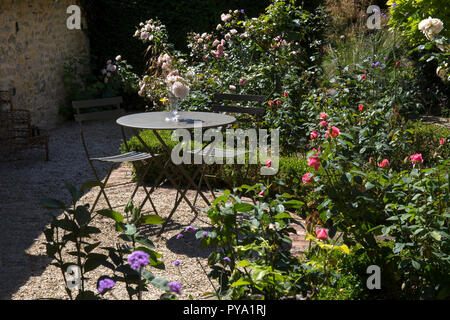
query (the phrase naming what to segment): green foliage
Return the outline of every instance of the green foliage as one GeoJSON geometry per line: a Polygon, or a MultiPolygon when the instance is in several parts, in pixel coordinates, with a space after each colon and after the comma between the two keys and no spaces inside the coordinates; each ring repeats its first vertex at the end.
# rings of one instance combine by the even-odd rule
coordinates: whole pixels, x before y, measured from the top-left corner
{"type": "Polygon", "coordinates": [[[121,54],[129,58],[130,63],[135,66],[138,73],[142,74],[146,67],[143,58],[146,47],[141,43],[135,41],[131,38],[135,31],[135,25],[151,17],[159,18],[165,24],[170,35],[169,41],[174,44],[177,50],[186,51],[186,34],[193,31],[198,32],[204,32],[215,27],[216,19],[222,12],[226,12],[230,9],[243,9],[251,16],[255,16],[268,5],[270,1],[232,0],[224,1],[210,0],[193,2],[189,0],[167,1],[143,0],[126,1],[118,0],[84,0],[82,4],[87,14],[88,30],[92,53],[95,58],[94,62],[98,67],[109,58],[110,54],[121,54]]]}
{"type": "Polygon", "coordinates": [[[445,37],[450,38],[450,30],[448,27],[450,24],[450,2],[447,0],[390,0],[386,2],[390,6],[390,13],[391,17],[389,21],[389,25],[396,29],[400,30],[410,41],[412,45],[424,44],[427,40],[419,30],[418,26],[421,21],[429,17],[438,18],[444,23],[445,28],[442,32],[445,37]],[[394,2],[398,5],[392,8],[392,6],[394,2]]]}
{"type": "Polygon", "coordinates": [[[79,190],[70,185],[65,185],[72,197],[72,206],[67,206],[61,201],[53,199],[45,199],[41,201],[44,208],[63,211],[62,217],[54,216],[50,226],[45,228],[44,232],[46,239],[45,243],[47,255],[54,260],[52,264],[61,270],[64,280],[64,287],[70,299],[104,299],[107,291],[114,289],[100,290],[99,282],[107,278],[116,282],[124,282],[126,289],[131,300],[135,297],[141,299],[142,291],[147,290],[146,286],[150,284],[164,291],[161,298],[168,299],[176,299],[167,286],[168,281],[161,278],[156,278],[150,271],[143,269],[137,271],[131,268],[125,257],[136,251],[143,251],[149,255],[148,265],[153,268],[164,269],[164,263],[159,259],[163,256],[156,252],[153,243],[145,237],[139,234],[138,230],[140,226],[151,224],[160,224],[164,221],[157,215],[143,215],[139,207],[134,207],[131,201],[125,208],[126,219],[121,213],[111,210],[100,210],[94,213],[89,209],[89,205],[76,205],[84,192],[94,187],[103,187],[101,183],[89,181],[83,184],[79,190]],[[113,220],[117,231],[121,231],[116,247],[104,247],[101,242],[94,240],[95,235],[103,231],[91,225],[97,215],[103,216],[113,220]],[[108,268],[111,274],[100,276],[97,281],[98,293],[93,292],[85,289],[88,279],[85,275],[101,266],[108,268]],[[76,266],[79,273],[70,270],[70,266],[76,266]],[[68,286],[71,281],[75,282],[75,287],[68,286]],[[68,275],[72,275],[72,279],[68,279],[68,275]],[[68,260],[68,256],[73,258],[68,260]]]}
{"type": "Polygon", "coordinates": [[[248,186],[242,186],[234,191],[244,192],[248,196],[252,198],[252,202],[243,202],[241,198],[227,190],[215,200],[207,213],[214,228],[212,232],[199,230],[196,235],[202,242],[202,246],[210,246],[215,249],[208,258],[208,263],[211,268],[210,277],[217,280],[219,287],[215,289],[215,294],[218,298],[245,299],[277,299],[294,295],[307,290],[302,281],[302,269],[297,260],[289,251],[290,239],[288,233],[294,231],[291,227],[292,217],[288,210],[290,208],[298,208],[304,204],[299,201],[293,200],[288,194],[271,196],[268,188],[263,185],[259,184],[252,187],[248,186]],[[263,189],[265,194],[261,195],[263,189]]]}
{"type": "Polygon", "coordinates": [[[99,70],[92,74],[87,66],[88,64],[84,59],[74,58],[65,63],[63,81],[67,93],[66,98],[66,103],[60,106],[59,113],[67,119],[73,119],[73,114],[72,101],[81,100],[105,98],[123,95],[133,95],[138,89],[138,85],[139,79],[137,75],[132,72],[132,66],[127,63],[128,62],[118,55],[114,61],[109,59],[103,69],[99,70]]]}

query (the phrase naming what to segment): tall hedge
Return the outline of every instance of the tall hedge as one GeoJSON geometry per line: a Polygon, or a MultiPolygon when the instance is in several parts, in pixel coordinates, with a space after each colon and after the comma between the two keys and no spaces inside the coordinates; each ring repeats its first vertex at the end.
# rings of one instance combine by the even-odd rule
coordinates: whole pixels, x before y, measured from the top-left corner
{"type": "Polygon", "coordinates": [[[141,42],[136,40],[132,37],[139,23],[148,19],[158,17],[168,29],[170,42],[174,44],[176,49],[186,52],[186,34],[191,31],[200,32],[208,32],[220,22],[220,14],[231,9],[244,9],[249,16],[256,16],[263,11],[270,4],[270,0],[148,0],[83,0],[82,4],[87,17],[88,29],[91,45],[91,51],[94,65],[102,68],[106,60],[111,59],[120,53],[139,72],[143,69],[144,65],[143,57],[145,49],[141,42]]]}

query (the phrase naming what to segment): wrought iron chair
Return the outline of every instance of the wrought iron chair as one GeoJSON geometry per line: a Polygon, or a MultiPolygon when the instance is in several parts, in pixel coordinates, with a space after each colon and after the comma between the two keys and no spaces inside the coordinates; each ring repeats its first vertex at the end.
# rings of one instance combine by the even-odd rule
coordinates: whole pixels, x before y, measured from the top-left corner
{"type": "Polygon", "coordinates": [[[113,209],[104,189],[132,183],[133,182],[107,186],[108,181],[115,165],[126,162],[130,162],[137,166],[141,165],[144,168],[143,173],[140,177],[132,194],[131,199],[132,201],[139,188],[141,185],[147,194],[140,206],[142,209],[148,199],[154,211],[157,215],[157,211],[150,195],[155,188],[154,184],[149,192],[143,182],[143,180],[150,167],[150,163],[145,164],[145,161],[153,161],[158,155],[153,156],[149,153],[130,151],[128,147],[125,132],[121,126],[122,136],[127,152],[123,154],[99,157],[91,157],[89,152],[85,135],[83,129],[83,122],[95,120],[109,120],[116,119],[120,116],[124,115],[125,111],[119,106],[123,101],[122,97],[115,97],[111,98],[97,99],[89,100],[73,101],[72,106],[75,110],[75,120],[79,125],[82,144],[88,161],[97,181],[101,184],[100,190],[90,211],[93,212],[102,193],[110,209],[113,209]],[[111,166],[103,182],[102,182],[94,165],[95,161],[103,162],[111,164],[111,166]],[[82,113],[81,110],[85,110],[93,107],[95,111],[82,113]],[[106,107],[110,110],[101,110],[106,107]]]}
{"type": "MultiPolygon", "coordinates": [[[[261,103],[265,101],[266,97],[262,95],[234,94],[227,94],[215,93],[213,99],[214,103],[211,107],[211,111],[220,112],[246,114],[253,116],[256,124],[256,128],[260,128],[258,124],[260,122],[266,111],[263,107],[249,107],[237,105],[229,105],[223,104],[223,101],[230,101],[235,102],[239,101],[244,102],[256,102],[261,103]]],[[[209,157],[215,157],[224,159],[228,162],[226,159],[233,159],[248,153],[248,150],[231,149],[227,148],[207,146],[208,147],[192,150],[191,153],[209,157]]],[[[216,176],[205,174],[205,168],[203,168],[200,178],[198,188],[200,188],[203,181],[204,180],[210,193],[215,197],[214,191],[207,178],[215,178],[216,176]]],[[[248,162],[245,175],[243,177],[244,181],[247,176],[250,166],[250,162],[248,162]]],[[[198,191],[194,200],[194,206],[198,196],[198,191]]],[[[225,127],[221,129],[224,131],[225,127]]]]}
{"type": "Polygon", "coordinates": [[[18,110],[0,111],[0,148],[5,152],[16,152],[21,150],[45,146],[45,160],[49,161],[49,137],[47,131],[32,125],[30,110],[18,110]]]}

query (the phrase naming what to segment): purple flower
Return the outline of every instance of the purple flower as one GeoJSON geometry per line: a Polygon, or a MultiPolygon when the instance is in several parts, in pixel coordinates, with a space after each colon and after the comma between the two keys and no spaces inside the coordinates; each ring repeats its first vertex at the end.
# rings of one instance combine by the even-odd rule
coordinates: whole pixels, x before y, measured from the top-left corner
{"type": "Polygon", "coordinates": [[[443,103],[439,103],[439,107],[443,107],[443,103]]]}
{"type": "Polygon", "coordinates": [[[135,251],[128,257],[127,262],[130,264],[131,268],[135,270],[139,270],[150,263],[148,254],[142,251],[135,251]]]}
{"type": "Polygon", "coordinates": [[[406,11],[405,16],[408,16],[408,12],[407,13],[406,11]]]}
{"type": "Polygon", "coordinates": [[[371,67],[374,67],[375,65],[375,63],[371,63],[371,67]]]}
{"type": "Polygon", "coordinates": [[[381,64],[378,62],[376,62],[375,65],[377,67],[381,64]]]}
{"type": "Polygon", "coordinates": [[[192,226],[189,226],[184,229],[187,231],[196,231],[196,228],[192,226]]]}
{"type": "Polygon", "coordinates": [[[101,293],[103,293],[104,290],[112,288],[115,284],[115,283],[112,279],[106,278],[100,281],[99,282],[98,287],[98,291],[101,293]]]}
{"type": "Polygon", "coordinates": [[[386,61],[388,60],[388,57],[386,57],[382,58],[386,61]]]}
{"type": "Polygon", "coordinates": [[[208,237],[208,232],[204,231],[203,233],[202,231],[202,235],[204,238],[208,237]]]}
{"type": "Polygon", "coordinates": [[[365,18],[366,16],[366,14],[363,14],[362,17],[365,18]]]}
{"type": "Polygon", "coordinates": [[[224,257],[223,260],[229,262],[231,262],[231,259],[228,257],[224,257]]]}
{"type": "Polygon", "coordinates": [[[371,12],[376,13],[379,11],[377,9],[372,9],[374,10],[371,12]]]}
{"type": "Polygon", "coordinates": [[[246,12],[244,11],[246,10],[242,9],[239,11],[243,14],[246,12]]]}
{"type": "Polygon", "coordinates": [[[392,8],[398,7],[397,6],[397,4],[395,2],[392,4],[392,8]]]}
{"type": "Polygon", "coordinates": [[[427,92],[431,92],[429,91],[432,89],[428,88],[426,90],[427,92]]]}
{"type": "Polygon", "coordinates": [[[181,261],[177,260],[176,259],[173,263],[174,266],[179,266],[181,263],[181,261]]]}
{"type": "Polygon", "coordinates": [[[178,294],[181,294],[182,285],[178,282],[174,281],[173,282],[169,282],[168,285],[170,289],[171,292],[174,292],[178,294]]]}
{"type": "Polygon", "coordinates": [[[177,235],[176,238],[176,239],[180,239],[183,238],[183,234],[181,233],[177,235]]]}

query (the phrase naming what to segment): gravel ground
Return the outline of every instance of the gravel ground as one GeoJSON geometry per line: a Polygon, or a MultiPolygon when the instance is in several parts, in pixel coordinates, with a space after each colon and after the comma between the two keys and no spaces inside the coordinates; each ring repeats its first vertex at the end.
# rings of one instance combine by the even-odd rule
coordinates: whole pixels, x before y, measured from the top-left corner
{"type": "MultiPolygon", "coordinates": [[[[0,299],[67,299],[60,269],[50,265],[51,261],[46,255],[44,242],[45,238],[41,230],[51,221],[50,211],[40,208],[40,198],[56,198],[69,203],[69,196],[64,187],[65,182],[78,186],[85,181],[92,180],[93,176],[83,151],[77,124],[68,122],[50,131],[50,162],[44,162],[44,150],[29,150],[16,154],[11,158],[0,157],[0,299]]],[[[197,260],[207,269],[207,257],[209,252],[200,248],[199,243],[192,234],[187,234],[181,241],[174,238],[189,224],[207,227],[208,218],[203,212],[196,218],[187,204],[183,201],[162,236],[157,238],[155,229],[150,228],[143,231],[154,243],[166,266],[166,270],[151,270],[156,276],[160,276],[172,281],[179,281],[183,286],[183,292],[180,298],[187,299],[190,295],[199,300],[203,294],[213,290],[197,260]],[[177,268],[171,264],[177,259],[183,263],[177,268]]],[[[89,147],[93,156],[116,154],[121,140],[120,130],[116,124],[95,122],[85,127],[85,134],[96,140],[89,147]]],[[[151,196],[160,214],[163,218],[169,214],[177,192],[169,188],[160,188],[151,196]]],[[[93,225],[104,231],[94,239],[102,242],[102,246],[115,245],[118,239],[111,220],[98,216],[93,225]]],[[[108,189],[108,196],[114,207],[123,212],[123,208],[130,196],[135,184],[108,189]]],[[[101,267],[89,273],[88,289],[94,290],[98,276],[110,274],[107,269],[101,267]]],[[[126,290],[118,285],[111,294],[106,294],[109,299],[128,299],[126,290]]],[[[116,180],[129,181],[130,177],[122,166],[112,178],[116,180]]],[[[95,188],[82,197],[81,203],[92,203],[99,189],[95,188]]],[[[143,299],[157,299],[162,292],[150,287],[150,291],[143,294],[143,299]]],[[[142,188],[135,198],[137,204],[145,197],[142,188]]],[[[107,167],[99,167],[103,178],[107,172],[107,167]]],[[[105,202],[100,201],[97,208],[106,208],[105,202]]],[[[195,191],[188,191],[188,198],[193,199],[195,191]]]]}

